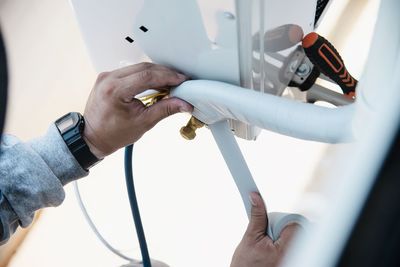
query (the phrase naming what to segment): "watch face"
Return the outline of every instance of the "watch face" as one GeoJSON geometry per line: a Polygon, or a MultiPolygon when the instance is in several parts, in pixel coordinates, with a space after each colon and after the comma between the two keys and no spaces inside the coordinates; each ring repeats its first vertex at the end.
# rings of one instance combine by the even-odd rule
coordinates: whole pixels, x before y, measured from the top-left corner
{"type": "Polygon", "coordinates": [[[72,117],[66,117],[68,118],[64,118],[66,119],[62,121],[58,124],[58,127],[61,132],[65,132],[66,131],[74,125],[74,122],[72,117]]]}
{"type": "Polygon", "coordinates": [[[67,132],[76,126],[79,120],[79,118],[77,114],[75,113],[70,113],[60,118],[57,122],[56,120],[56,124],[59,130],[62,134],[67,132]]]}

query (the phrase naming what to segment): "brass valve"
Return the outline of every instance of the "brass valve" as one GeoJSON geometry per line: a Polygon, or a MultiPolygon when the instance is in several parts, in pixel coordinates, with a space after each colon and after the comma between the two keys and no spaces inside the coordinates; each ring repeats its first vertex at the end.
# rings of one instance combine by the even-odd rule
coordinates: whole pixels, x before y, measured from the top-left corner
{"type": "Polygon", "coordinates": [[[182,137],[188,140],[193,140],[196,136],[196,130],[204,126],[204,123],[200,121],[196,118],[192,116],[187,125],[181,128],[180,131],[182,137]]]}

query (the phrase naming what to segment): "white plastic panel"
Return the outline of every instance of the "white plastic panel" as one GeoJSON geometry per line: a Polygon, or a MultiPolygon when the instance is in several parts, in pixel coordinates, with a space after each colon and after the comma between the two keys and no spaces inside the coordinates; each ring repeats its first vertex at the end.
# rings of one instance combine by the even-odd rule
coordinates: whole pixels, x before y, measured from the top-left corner
{"type": "Polygon", "coordinates": [[[316,0],[299,1],[281,0],[225,0],[221,1],[201,0],[172,0],[168,1],[156,0],[123,0],[117,1],[71,0],[92,60],[98,71],[110,70],[131,63],[136,63],[144,59],[144,53],[155,62],[171,66],[196,78],[223,81],[279,95],[289,82],[290,77],[285,76],[283,80],[278,76],[286,58],[295,48],[301,37],[301,32],[307,33],[313,30],[316,0]],[[291,28],[300,31],[300,35],[288,42],[291,28]],[[141,25],[147,28],[146,32],[140,29],[141,25]],[[130,37],[133,42],[126,41],[126,37],[130,37]]]}
{"type": "Polygon", "coordinates": [[[162,1],[156,0],[123,0],[117,1],[77,0],[71,0],[83,35],[94,65],[99,72],[138,62],[144,59],[146,55],[155,62],[173,67],[189,75],[195,79],[200,78],[218,80],[238,84],[239,80],[237,47],[236,22],[234,11],[234,2],[225,0],[218,3],[211,1],[202,1],[199,6],[197,1],[179,0],[162,1]],[[133,44],[126,40],[128,36],[132,39],[133,44]],[[145,27],[147,31],[140,30],[141,25],[145,27]]]}
{"type": "Polygon", "coordinates": [[[70,0],[77,18],[82,34],[92,61],[97,71],[99,72],[111,70],[118,68],[122,65],[139,62],[146,57],[138,45],[130,43],[124,38],[129,36],[134,39],[132,33],[134,29],[133,20],[142,5],[143,0],[122,0],[116,1],[100,0],[70,0]]]}
{"type": "Polygon", "coordinates": [[[231,83],[238,84],[239,80],[237,41],[235,15],[226,11],[215,9],[216,31],[218,33],[215,40],[210,40],[207,33],[199,6],[196,1],[178,0],[163,1],[157,0],[146,0],[134,21],[134,32],[139,44],[145,52],[153,61],[161,64],[171,66],[187,74],[194,79],[201,79],[220,80],[231,83]]]}
{"type": "MultiPolygon", "coordinates": [[[[217,80],[277,95],[281,95],[291,78],[291,74],[295,69],[287,68],[286,61],[301,39],[303,32],[307,33],[313,30],[316,0],[291,1],[287,0],[223,0],[219,1],[205,0],[122,0],[118,1],[96,0],[71,0],[88,49],[96,69],[100,72],[139,62],[149,57],[152,61],[172,67],[187,74],[194,79],[217,80]],[[289,38],[294,27],[297,37],[289,38]]],[[[255,128],[236,121],[231,124],[237,136],[251,140],[256,138],[260,131],[255,128]]]]}

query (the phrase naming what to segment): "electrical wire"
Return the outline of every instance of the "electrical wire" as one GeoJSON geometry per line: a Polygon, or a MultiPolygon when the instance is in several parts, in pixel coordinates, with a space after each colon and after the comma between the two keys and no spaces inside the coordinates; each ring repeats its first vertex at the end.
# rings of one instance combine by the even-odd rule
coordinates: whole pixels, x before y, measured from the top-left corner
{"type": "MultiPolygon", "coordinates": [[[[142,263],[144,267],[151,267],[151,262],[145,237],[144,231],[138,206],[133,178],[133,166],[132,161],[133,149],[133,145],[130,145],[125,148],[125,153],[124,164],[126,184],[127,188],[130,205],[139,243],[142,256],[142,262],[125,255],[111,245],[102,235],[99,231],[88,213],[80,193],[77,180],[73,182],[75,192],[79,206],[88,224],[97,237],[103,244],[107,248],[116,255],[126,260],[130,263],[138,264],[142,263]]],[[[168,91],[162,90],[161,91],[139,98],[146,107],[150,106],[156,103],[168,95],[168,91]]]]}
{"type": "Polygon", "coordinates": [[[132,156],[133,152],[133,145],[130,145],[125,148],[125,160],[124,158],[125,166],[125,173],[126,183],[130,205],[134,222],[135,223],[136,231],[139,242],[144,267],[151,267],[151,262],[149,254],[146,240],[142,223],[140,213],[136,196],[134,183],[133,178],[132,156]]]}
{"type": "Polygon", "coordinates": [[[73,182],[75,194],[78,201],[79,206],[83,214],[85,219],[89,225],[90,227],[97,237],[103,244],[108,249],[113,253],[118,256],[130,262],[131,263],[137,263],[141,262],[137,260],[125,255],[121,252],[113,247],[102,235],[97,228],[95,224],[88,213],[84,203],[81,196],[78,183],[79,182],[75,181],[73,182]]]}
{"type": "MultiPolygon", "coordinates": [[[[143,260],[142,261],[144,267],[151,267],[151,262],[146,241],[138,205],[135,190],[133,179],[133,167],[132,163],[133,145],[131,145],[125,148],[125,161],[124,159],[126,184],[128,193],[129,200],[133,218],[135,225],[138,239],[143,260]]],[[[74,188],[75,192],[78,202],[80,208],[85,218],[92,230],[100,241],[113,253],[118,256],[132,263],[141,263],[137,260],[125,255],[118,250],[113,247],[102,235],[97,228],[95,224],[88,213],[80,193],[78,182],[74,180],[74,188]]]]}

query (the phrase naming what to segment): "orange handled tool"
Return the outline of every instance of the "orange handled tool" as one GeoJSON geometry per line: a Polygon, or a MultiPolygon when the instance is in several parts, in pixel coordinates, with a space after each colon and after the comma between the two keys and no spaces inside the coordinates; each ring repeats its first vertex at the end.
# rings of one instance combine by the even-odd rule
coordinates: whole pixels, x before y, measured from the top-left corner
{"type": "Polygon", "coordinates": [[[333,45],[327,40],[323,37],[314,32],[313,32],[305,36],[302,43],[304,49],[307,56],[310,60],[321,72],[334,81],[340,86],[344,94],[351,98],[355,98],[355,94],[356,88],[358,82],[355,78],[351,76],[346,67],[340,55],[333,45]]]}

